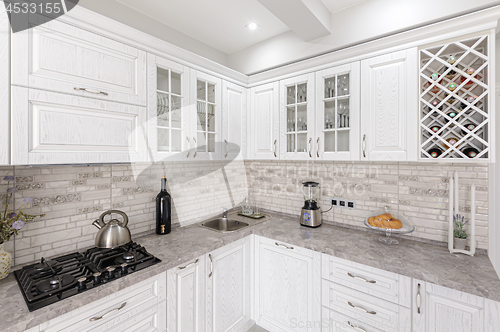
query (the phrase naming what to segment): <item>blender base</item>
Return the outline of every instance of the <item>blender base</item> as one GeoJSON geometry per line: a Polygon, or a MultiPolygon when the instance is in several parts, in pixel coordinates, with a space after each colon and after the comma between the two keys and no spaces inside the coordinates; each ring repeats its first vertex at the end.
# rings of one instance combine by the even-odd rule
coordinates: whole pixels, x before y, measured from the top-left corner
{"type": "Polygon", "coordinates": [[[317,210],[305,209],[303,208],[301,212],[300,223],[303,226],[315,228],[321,226],[322,224],[322,219],[321,210],[318,208],[317,210]]]}

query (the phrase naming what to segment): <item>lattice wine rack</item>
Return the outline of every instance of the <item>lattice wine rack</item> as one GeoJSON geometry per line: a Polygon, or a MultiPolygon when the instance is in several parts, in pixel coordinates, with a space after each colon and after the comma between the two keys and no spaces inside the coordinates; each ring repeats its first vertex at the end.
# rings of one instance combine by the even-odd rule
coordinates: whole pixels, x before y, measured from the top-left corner
{"type": "Polygon", "coordinates": [[[489,85],[489,77],[488,36],[483,36],[461,41],[457,41],[442,45],[420,50],[420,159],[488,159],[490,146],[489,124],[490,120],[488,100],[490,92],[489,85]]]}

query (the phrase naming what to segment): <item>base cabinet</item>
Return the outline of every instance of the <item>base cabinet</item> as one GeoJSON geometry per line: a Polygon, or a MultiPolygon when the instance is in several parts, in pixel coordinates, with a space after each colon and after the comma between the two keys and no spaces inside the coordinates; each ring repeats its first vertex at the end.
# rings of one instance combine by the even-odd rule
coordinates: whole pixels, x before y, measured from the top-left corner
{"type": "Polygon", "coordinates": [[[261,237],[256,237],[255,254],[255,303],[256,323],[269,331],[321,331],[321,253],[261,237]]]}

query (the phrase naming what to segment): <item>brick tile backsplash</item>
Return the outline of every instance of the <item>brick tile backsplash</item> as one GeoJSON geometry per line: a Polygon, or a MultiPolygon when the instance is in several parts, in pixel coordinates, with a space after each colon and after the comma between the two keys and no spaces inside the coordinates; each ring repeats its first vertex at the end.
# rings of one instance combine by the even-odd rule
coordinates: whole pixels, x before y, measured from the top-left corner
{"type": "MultiPolygon", "coordinates": [[[[155,198],[160,189],[160,179],[164,174],[167,179],[167,188],[173,199],[172,221],[174,225],[185,226],[219,214],[223,207],[232,208],[240,205],[249,192],[253,202],[261,208],[298,215],[303,204],[301,181],[313,179],[322,185],[322,198],[319,205],[328,210],[330,197],[344,198],[356,200],[356,210],[336,208],[322,215],[324,222],[343,223],[354,226],[362,226],[367,215],[388,205],[395,211],[402,213],[416,226],[416,231],[410,236],[439,241],[446,241],[448,222],[448,179],[457,170],[460,176],[459,201],[460,210],[469,218],[470,206],[470,184],[476,184],[476,233],[479,248],[488,249],[488,167],[478,165],[378,162],[369,164],[357,162],[293,161],[251,161],[235,160],[230,163],[219,161],[176,162],[171,161],[148,164],[84,166],[0,167],[0,180],[9,175],[14,176],[16,190],[14,204],[18,208],[25,197],[33,197],[31,212],[47,214],[44,218],[26,225],[17,236],[6,244],[6,249],[14,253],[15,265],[27,264],[39,259],[83,249],[93,246],[97,230],[91,223],[103,212],[110,209],[117,209],[125,212],[129,217],[129,227],[133,236],[153,231],[155,226],[155,198]]],[[[0,199],[4,199],[7,182],[0,181],[0,199]]]]}

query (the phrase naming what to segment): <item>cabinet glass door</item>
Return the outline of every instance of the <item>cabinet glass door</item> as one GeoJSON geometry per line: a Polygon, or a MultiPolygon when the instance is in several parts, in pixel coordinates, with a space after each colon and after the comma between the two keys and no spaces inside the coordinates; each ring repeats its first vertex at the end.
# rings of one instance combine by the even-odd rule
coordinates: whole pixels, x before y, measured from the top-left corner
{"type": "Polygon", "coordinates": [[[216,117],[215,110],[216,106],[215,99],[215,85],[202,80],[197,80],[197,99],[196,103],[197,109],[197,152],[215,152],[215,145],[216,127],[215,123],[216,117]]]}
{"type": "Polygon", "coordinates": [[[322,159],[331,160],[358,160],[359,158],[355,152],[358,151],[359,111],[359,62],[321,71],[317,75],[317,101],[319,105],[317,120],[317,130],[318,136],[315,142],[318,149],[318,157],[322,159]]]}
{"type": "Polygon", "coordinates": [[[160,152],[180,152],[182,148],[182,119],[184,115],[182,111],[182,101],[181,78],[181,74],[173,71],[170,69],[158,68],[157,75],[157,150],[160,152]]]}

